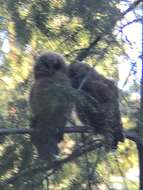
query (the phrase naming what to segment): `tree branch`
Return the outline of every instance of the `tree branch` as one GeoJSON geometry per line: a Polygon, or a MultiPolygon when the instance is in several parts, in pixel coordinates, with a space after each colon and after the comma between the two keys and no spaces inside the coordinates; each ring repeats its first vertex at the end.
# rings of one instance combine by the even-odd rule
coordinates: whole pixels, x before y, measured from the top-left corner
{"type": "MultiPolygon", "coordinates": [[[[21,134],[30,134],[34,132],[35,131],[31,128],[0,128],[0,135],[6,135],[21,134]]],[[[93,131],[93,129],[91,127],[87,126],[76,126],[72,127],[66,127],[64,130],[65,133],[81,133],[86,132],[84,133],[88,132],[86,133],[92,133],[93,131]]]]}
{"type": "Polygon", "coordinates": [[[30,167],[25,169],[19,173],[14,175],[14,176],[9,178],[5,180],[1,180],[0,183],[0,187],[1,187],[6,184],[14,184],[16,180],[20,177],[25,177],[31,173],[35,175],[35,174],[39,174],[40,172],[44,172],[50,170],[57,170],[64,164],[74,160],[76,158],[82,156],[82,155],[91,151],[95,150],[95,148],[99,148],[102,147],[103,143],[97,140],[94,141],[85,146],[81,146],[75,150],[74,149],[73,153],[66,158],[62,159],[61,160],[52,162],[50,165],[44,165],[43,167],[42,163],[40,166],[34,167],[30,167]]]}
{"type": "Polygon", "coordinates": [[[126,27],[134,23],[141,22],[143,20],[140,18],[136,19],[135,19],[131,21],[120,27],[120,31],[121,31],[126,27]]]}
{"type": "MultiPolygon", "coordinates": [[[[102,39],[105,35],[105,33],[103,33],[101,34],[94,39],[94,41],[89,44],[88,47],[81,49],[77,56],[75,60],[82,61],[89,56],[92,49],[92,48],[96,46],[98,42],[102,40],[102,39]]],[[[137,0],[131,4],[130,7],[121,14],[121,18],[119,19],[121,19],[128,13],[132,10],[143,1],[141,0],[137,0]]],[[[112,32],[108,33],[109,34],[112,32]]]]}
{"type": "MultiPolygon", "coordinates": [[[[14,183],[15,179],[16,181],[19,177],[27,175],[29,172],[33,172],[34,174],[38,172],[43,172],[43,170],[48,170],[55,169],[64,164],[71,161],[80,156],[91,151],[95,150],[95,148],[101,148],[99,147],[103,146],[103,142],[100,142],[96,140],[88,145],[88,146],[80,148],[76,150],[68,157],[59,161],[57,161],[53,162],[50,166],[34,168],[29,168],[24,170],[18,174],[13,177],[6,180],[2,182],[0,182],[0,185],[7,183],[14,183]]],[[[136,144],[138,152],[139,164],[139,168],[140,174],[139,179],[140,177],[140,190],[143,190],[143,144],[141,140],[138,135],[134,132],[130,132],[126,131],[124,133],[126,138],[132,141],[136,144]]],[[[1,128],[0,131],[0,135],[22,134],[30,134],[35,131],[34,130],[29,128],[17,128],[9,129],[1,128]]],[[[64,131],[66,133],[96,133],[93,131],[95,130],[88,126],[76,126],[72,127],[66,127],[64,131]]]]}
{"type": "Polygon", "coordinates": [[[97,36],[95,40],[89,44],[90,45],[86,48],[81,49],[75,60],[79,61],[83,61],[90,53],[91,49],[96,45],[97,45],[97,43],[101,40],[102,36],[102,35],[98,36],[97,36]]]}
{"type": "Polygon", "coordinates": [[[141,0],[137,0],[133,2],[127,10],[122,13],[122,17],[123,17],[128,13],[131,11],[138,5],[143,1],[141,0]]]}

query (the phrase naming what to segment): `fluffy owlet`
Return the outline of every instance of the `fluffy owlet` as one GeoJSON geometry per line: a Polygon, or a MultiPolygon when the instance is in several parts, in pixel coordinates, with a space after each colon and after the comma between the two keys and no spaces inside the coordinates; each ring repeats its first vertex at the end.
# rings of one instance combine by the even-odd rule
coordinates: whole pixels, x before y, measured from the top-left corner
{"type": "Polygon", "coordinates": [[[35,145],[38,151],[40,158],[46,160],[50,160],[54,159],[59,152],[58,148],[58,144],[63,138],[64,130],[67,120],[68,115],[70,114],[72,97],[71,92],[71,88],[70,81],[66,74],[66,67],[64,58],[60,54],[48,52],[44,53],[37,58],[34,68],[34,82],[31,88],[30,97],[30,104],[32,112],[33,117],[31,127],[35,129],[35,132],[31,136],[32,143],[35,145]]]}
{"type": "Polygon", "coordinates": [[[75,89],[80,89],[81,95],[81,101],[77,102],[76,106],[78,115],[83,124],[88,125],[94,128],[95,132],[95,133],[104,135],[106,142],[111,149],[116,149],[119,141],[123,141],[124,139],[122,126],[118,99],[118,89],[112,80],[107,79],[103,75],[99,74],[96,70],[89,65],[85,63],[77,62],[79,63],[72,64],[69,66],[69,70],[68,74],[71,81],[72,85],[75,89]]]}

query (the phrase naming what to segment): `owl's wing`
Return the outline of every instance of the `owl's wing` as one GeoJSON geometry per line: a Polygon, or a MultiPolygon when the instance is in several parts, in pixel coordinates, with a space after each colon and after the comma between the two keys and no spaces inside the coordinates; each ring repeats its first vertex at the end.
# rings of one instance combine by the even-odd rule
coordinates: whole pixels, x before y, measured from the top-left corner
{"type": "Polygon", "coordinates": [[[83,84],[83,89],[98,101],[101,102],[107,102],[111,99],[112,93],[113,95],[112,91],[107,84],[102,81],[96,80],[93,79],[93,80],[90,79],[86,81],[85,84],[84,86],[83,84]]]}
{"type": "Polygon", "coordinates": [[[80,118],[82,118],[82,122],[83,121],[94,127],[95,131],[98,133],[104,134],[106,137],[106,134],[110,134],[110,139],[111,137],[113,138],[109,141],[113,144],[111,146],[116,148],[119,141],[124,141],[123,129],[121,121],[121,117],[119,107],[118,93],[118,89],[113,82],[107,79],[101,80],[96,80],[89,78],[86,82],[83,87],[83,89],[88,95],[89,93],[89,98],[87,95],[86,102],[83,106],[81,103],[78,109],[80,114],[80,118]],[[95,102],[93,100],[92,102],[90,97],[93,97],[97,103],[93,103],[95,102]]]}

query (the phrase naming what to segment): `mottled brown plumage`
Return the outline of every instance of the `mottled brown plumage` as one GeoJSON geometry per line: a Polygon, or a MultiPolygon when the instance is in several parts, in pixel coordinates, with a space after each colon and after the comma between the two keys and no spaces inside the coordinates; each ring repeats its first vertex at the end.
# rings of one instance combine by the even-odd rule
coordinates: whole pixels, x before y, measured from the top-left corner
{"type": "Polygon", "coordinates": [[[119,141],[123,141],[124,139],[123,133],[120,113],[119,109],[118,94],[118,89],[112,80],[107,79],[103,75],[99,74],[96,70],[89,65],[85,63],[77,62],[79,63],[71,64],[69,67],[69,71],[68,75],[71,80],[72,86],[77,89],[81,92],[81,101],[78,102],[76,106],[77,108],[77,112],[80,119],[84,124],[89,125],[94,128],[95,132],[95,133],[104,135],[107,145],[113,149],[116,149],[119,141]]]}
{"type": "Polygon", "coordinates": [[[58,155],[59,150],[58,149],[58,143],[63,139],[64,129],[67,120],[67,116],[70,112],[71,108],[71,100],[72,100],[70,92],[71,85],[69,80],[66,74],[66,68],[64,58],[60,55],[56,53],[52,53],[48,52],[50,53],[45,53],[38,57],[34,67],[34,77],[35,79],[31,89],[30,96],[30,104],[32,112],[33,117],[31,127],[35,129],[35,132],[31,136],[32,143],[35,145],[38,151],[40,158],[46,160],[50,160],[54,159],[55,155],[58,155]]]}

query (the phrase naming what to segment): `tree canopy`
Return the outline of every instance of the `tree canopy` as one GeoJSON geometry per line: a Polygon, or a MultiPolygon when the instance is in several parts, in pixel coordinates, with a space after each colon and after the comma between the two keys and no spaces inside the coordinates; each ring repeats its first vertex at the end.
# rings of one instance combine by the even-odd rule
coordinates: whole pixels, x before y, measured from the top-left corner
{"type": "MultiPolygon", "coordinates": [[[[29,128],[31,115],[28,102],[29,90],[33,79],[32,76],[33,61],[38,54],[44,50],[55,51],[64,55],[68,64],[78,61],[84,61],[96,68],[100,72],[109,77],[114,79],[118,84],[119,78],[118,67],[120,63],[120,58],[124,56],[127,61],[129,58],[126,52],[127,44],[133,46],[130,42],[124,35],[123,28],[128,26],[128,22],[124,24],[123,20],[128,13],[135,12],[133,22],[141,22],[141,0],[133,1],[110,0],[110,2],[103,0],[33,0],[29,1],[25,0],[1,0],[0,15],[0,92],[0,127],[8,129],[17,128],[29,128]],[[126,8],[122,10],[122,5],[126,8]]],[[[89,189],[117,189],[120,185],[122,189],[138,190],[138,180],[132,178],[131,181],[129,175],[139,168],[136,145],[132,142],[128,140],[121,144],[115,154],[113,153],[106,153],[101,138],[90,133],[84,134],[85,142],[79,133],[73,133],[69,134],[65,134],[64,142],[59,145],[62,151],[59,160],[50,165],[39,160],[35,147],[31,144],[30,139],[28,134],[22,135],[0,135],[0,187],[4,190],[68,190],[76,189],[80,190],[89,189]]],[[[124,128],[128,133],[136,132],[139,136],[142,143],[142,108],[140,109],[141,102],[140,99],[132,99],[132,94],[137,91],[139,92],[140,84],[135,81],[126,92],[120,88],[120,95],[121,111],[124,128]]],[[[132,67],[131,73],[135,67],[132,67]]]]}

